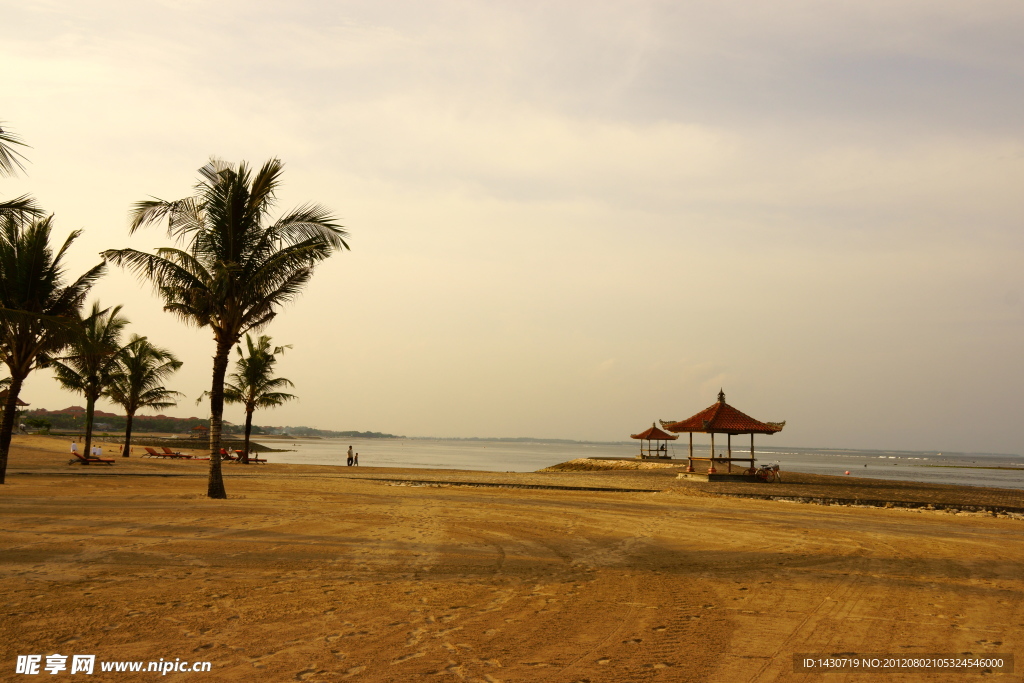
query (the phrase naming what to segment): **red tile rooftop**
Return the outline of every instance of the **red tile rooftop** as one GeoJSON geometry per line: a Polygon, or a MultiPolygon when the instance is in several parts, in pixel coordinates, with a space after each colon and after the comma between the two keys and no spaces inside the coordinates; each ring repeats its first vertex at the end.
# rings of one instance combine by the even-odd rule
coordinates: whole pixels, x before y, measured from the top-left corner
{"type": "Polygon", "coordinates": [[[687,419],[676,422],[662,422],[663,427],[668,431],[677,433],[690,432],[740,434],[756,433],[771,434],[781,431],[785,423],[760,422],[729,405],[725,402],[725,393],[720,391],[718,401],[702,411],[687,419]]]}

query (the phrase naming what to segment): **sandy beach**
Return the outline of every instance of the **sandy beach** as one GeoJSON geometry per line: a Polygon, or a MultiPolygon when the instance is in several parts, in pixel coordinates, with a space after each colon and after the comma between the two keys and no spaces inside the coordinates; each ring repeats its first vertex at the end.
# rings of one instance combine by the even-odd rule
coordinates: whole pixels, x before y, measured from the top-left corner
{"type": "MultiPolygon", "coordinates": [[[[784,485],[700,484],[677,479],[672,469],[531,472],[526,474],[280,465],[224,465],[229,500],[205,499],[206,462],[118,458],[115,466],[68,466],[63,440],[17,436],[13,444],[7,484],[0,489],[3,680],[12,680],[17,654],[95,654],[98,660],[183,660],[211,662],[211,673],[168,673],[165,680],[356,681],[731,681],[821,680],[822,674],[793,672],[794,653],[1017,654],[1019,673],[992,676],[1018,681],[1024,661],[1024,554],[1021,492],[791,474],[784,485]],[[731,495],[761,496],[771,486],[777,498],[896,501],[894,508],[804,504],[731,495]]],[[[979,673],[828,673],[827,680],[963,680],[979,673]]],[[[97,673],[92,680],[148,680],[159,674],[97,673]]]]}

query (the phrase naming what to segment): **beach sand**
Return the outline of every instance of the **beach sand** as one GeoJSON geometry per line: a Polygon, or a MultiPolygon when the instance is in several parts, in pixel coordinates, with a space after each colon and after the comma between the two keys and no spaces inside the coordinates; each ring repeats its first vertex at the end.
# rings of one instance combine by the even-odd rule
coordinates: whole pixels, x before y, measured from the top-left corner
{"type": "MultiPolygon", "coordinates": [[[[813,505],[723,496],[731,490],[677,480],[670,469],[525,474],[279,465],[224,465],[228,501],[205,499],[207,463],[118,457],[115,466],[67,466],[66,441],[18,436],[12,449],[7,484],[0,488],[1,678],[11,681],[18,654],[96,654],[98,660],[209,660],[212,673],[172,673],[163,678],[178,681],[590,681],[807,681],[823,677],[793,671],[793,653],[1014,654],[1024,667],[1024,519],[980,513],[813,505]],[[530,488],[518,486],[648,489],[655,492],[530,488]]],[[[896,492],[870,480],[790,476],[785,491],[824,491],[836,498],[855,499],[867,489],[905,501],[939,495],[929,486],[905,484],[896,492]]],[[[834,674],[829,681],[965,680],[981,674],[834,674]]],[[[947,488],[944,500],[994,495],[1019,504],[1020,494],[947,488]]],[[[151,680],[157,674],[97,673],[91,680],[151,680]]],[[[995,678],[1020,681],[1020,674],[995,674],[995,678]]]]}

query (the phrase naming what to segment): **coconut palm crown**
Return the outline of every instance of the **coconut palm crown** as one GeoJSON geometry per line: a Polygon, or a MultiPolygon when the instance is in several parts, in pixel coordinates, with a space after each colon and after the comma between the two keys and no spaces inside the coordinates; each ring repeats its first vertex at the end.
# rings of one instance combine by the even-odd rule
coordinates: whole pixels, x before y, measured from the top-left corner
{"type": "Polygon", "coordinates": [[[93,285],[105,271],[105,264],[98,264],[70,283],[65,280],[64,260],[70,247],[81,232],[73,231],[55,253],[50,246],[53,217],[29,221],[9,215],[0,217],[0,360],[7,365],[11,380],[0,428],[0,483],[4,482],[9,448],[17,407],[18,397],[24,381],[33,369],[47,365],[53,356],[67,346],[78,332],[78,315],[84,300],[93,285]]]}
{"type": "Polygon", "coordinates": [[[315,266],[337,250],[347,249],[346,233],[325,208],[307,203],[272,222],[270,218],[283,169],[282,161],[271,158],[255,174],[245,162],[234,166],[215,159],[199,170],[200,178],[191,197],[174,201],[156,199],[138,202],[131,213],[131,231],[166,221],[168,234],[179,246],[162,248],[151,254],[131,249],[108,250],[102,253],[109,262],[122,266],[151,282],[164,302],[164,308],[189,323],[211,328],[216,346],[211,383],[210,466],[208,497],[226,498],[221,470],[220,449],[225,377],[230,350],[247,331],[257,331],[272,320],[281,306],[296,297],[310,280],[315,266]]]}
{"type": "Polygon", "coordinates": [[[116,360],[116,368],[104,392],[104,396],[122,407],[126,413],[126,429],[122,457],[129,457],[134,416],[141,409],[148,408],[159,410],[177,405],[175,399],[182,393],[165,388],[162,383],[181,367],[182,363],[168,350],[155,346],[145,336],[133,335],[116,360]]]}
{"type": "Polygon", "coordinates": [[[236,369],[225,384],[225,402],[243,404],[246,415],[242,461],[247,464],[252,425],[253,414],[256,409],[277,407],[288,401],[296,399],[295,395],[283,392],[282,389],[295,386],[292,382],[286,378],[273,376],[278,356],[291,347],[290,345],[271,348],[271,337],[262,334],[254,344],[250,335],[245,335],[246,354],[241,345],[237,347],[238,359],[236,363],[236,369]]]}

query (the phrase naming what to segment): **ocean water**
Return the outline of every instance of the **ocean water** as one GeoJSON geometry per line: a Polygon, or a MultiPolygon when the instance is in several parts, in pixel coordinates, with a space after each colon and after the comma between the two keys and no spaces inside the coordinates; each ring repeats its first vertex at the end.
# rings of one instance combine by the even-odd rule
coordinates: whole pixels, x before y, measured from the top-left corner
{"type": "MultiPolygon", "coordinates": [[[[296,439],[268,439],[260,442],[271,447],[291,450],[265,454],[271,462],[345,466],[347,448],[351,444],[365,466],[529,472],[577,458],[594,457],[634,457],[638,450],[637,443],[546,442],[542,441],[519,442],[484,440],[394,439],[296,439]]],[[[1024,489],[1024,457],[1004,454],[815,449],[756,446],[755,455],[759,463],[779,462],[783,475],[787,470],[821,474],[861,476],[884,479],[1024,489]]],[[[686,458],[687,445],[673,444],[670,451],[677,458],[686,458]]],[[[707,456],[708,444],[695,444],[695,455],[707,456]]],[[[749,453],[737,445],[733,452],[735,458],[749,453]]]]}

